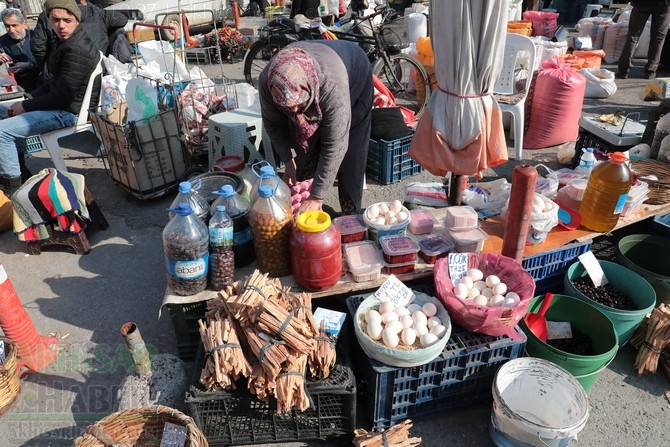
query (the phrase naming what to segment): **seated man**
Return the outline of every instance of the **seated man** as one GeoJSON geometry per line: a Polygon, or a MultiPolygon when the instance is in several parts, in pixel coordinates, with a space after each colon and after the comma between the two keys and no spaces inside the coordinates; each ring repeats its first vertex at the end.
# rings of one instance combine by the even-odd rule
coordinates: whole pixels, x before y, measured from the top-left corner
{"type": "MultiPolygon", "coordinates": [[[[54,30],[58,40],[49,55],[46,64],[51,76],[48,81],[30,93],[28,99],[0,106],[0,133],[0,186],[7,195],[13,194],[21,185],[19,158],[15,140],[74,125],[78,111],[81,107],[90,74],[95,68],[99,59],[99,53],[94,47],[92,40],[80,25],[81,12],[75,0],[46,0],[44,8],[50,23],[54,30]]],[[[95,99],[99,98],[100,84],[98,81],[91,96],[95,99]]]]}
{"type": "Polygon", "coordinates": [[[0,17],[8,33],[0,36],[0,64],[7,64],[7,71],[13,74],[17,84],[27,91],[33,90],[37,85],[39,70],[30,50],[30,45],[32,32],[29,28],[25,18],[19,9],[11,8],[0,11],[0,17]]]}

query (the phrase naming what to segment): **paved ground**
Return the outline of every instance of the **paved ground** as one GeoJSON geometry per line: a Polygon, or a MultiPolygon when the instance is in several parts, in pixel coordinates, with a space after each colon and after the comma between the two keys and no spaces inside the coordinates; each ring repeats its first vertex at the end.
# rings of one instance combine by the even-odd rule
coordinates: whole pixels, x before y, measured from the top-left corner
{"type": "MultiPolygon", "coordinates": [[[[157,318],[165,287],[161,232],[166,222],[166,209],[174,194],[152,200],[138,200],[112,183],[101,159],[95,157],[96,145],[89,134],[64,140],[64,152],[71,170],[82,174],[110,224],[109,229],[91,233],[92,252],[81,257],[59,248],[47,251],[38,256],[30,256],[11,232],[0,233],[0,258],[24,306],[41,334],[53,333],[61,339],[61,353],[57,361],[45,371],[24,376],[19,401],[0,420],[1,444],[6,447],[30,446],[57,447],[72,445],[72,440],[94,419],[114,410],[116,390],[129,372],[130,364],[119,330],[125,322],[132,321],[138,325],[145,341],[157,352],[177,354],[175,334],[168,315],[157,318]]],[[[638,378],[632,367],[636,352],[625,346],[601,374],[590,392],[590,417],[576,444],[580,446],[647,446],[668,445],[667,428],[670,421],[670,406],[664,394],[669,388],[668,378],[661,372],[638,378]]],[[[422,437],[426,446],[489,446],[488,428],[491,410],[490,404],[475,404],[469,407],[416,420],[412,433],[422,437]]],[[[631,70],[631,80],[617,81],[620,91],[606,100],[585,101],[584,112],[624,110],[640,112],[644,120],[659,102],[643,102],[642,68],[631,70]]],[[[382,186],[370,182],[364,200],[365,204],[402,197],[404,183],[382,186]]],[[[553,150],[524,151],[524,161],[533,164],[541,162],[557,167],[553,150]]],[[[27,162],[34,172],[51,164],[46,152],[39,152],[27,162]]],[[[486,173],[486,178],[510,177],[511,170],[518,162],[512,161],[486,173]]],[[[235,80],[241,80],[241,63],[225,66],[226,75],[235,80]]],[[[423,172],[410,181],[441,180],[423,172]]],[[[360,426],[368,426],[359,408],[360,426]]],[[[328,196],[327,203],[335,205],[335,196],[328,196]]]]}

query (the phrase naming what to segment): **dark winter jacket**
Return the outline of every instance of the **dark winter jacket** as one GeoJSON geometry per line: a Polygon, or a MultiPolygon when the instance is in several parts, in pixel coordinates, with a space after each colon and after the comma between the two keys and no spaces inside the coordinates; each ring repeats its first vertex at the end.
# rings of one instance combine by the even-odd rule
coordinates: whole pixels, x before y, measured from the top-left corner
{"type": "Polygon", "coordinates": [[[14,71],[14,76],[17,82],[24,90],[29,91],[36,88],[39,71],[35,60],[31,53],[30,48],[31,39],[33,32],[32,30],[27,30],[23,41],[18,41],[11,37],[9,33],[0,36],[0,47],[6,54],[10,56],[13,62],[19,64],[24,65],[20,70],[14,71]]]}
{"type": "MultiPolygon", "coordinates": [[[[33,98],[22,101],[23,108],[27,111],[63,109],[76,114],[80,110],[90,74],[96,66],[100,56],[91,39],[83,27],[79,26],[65,42],[58,40],[48,56],[46,67],[51,75],[49,79],[29,95],[33,98]]],[[[98,79],[93,90],[89,107],[95,107],[100,94],[100,80],[98,79]]]]}

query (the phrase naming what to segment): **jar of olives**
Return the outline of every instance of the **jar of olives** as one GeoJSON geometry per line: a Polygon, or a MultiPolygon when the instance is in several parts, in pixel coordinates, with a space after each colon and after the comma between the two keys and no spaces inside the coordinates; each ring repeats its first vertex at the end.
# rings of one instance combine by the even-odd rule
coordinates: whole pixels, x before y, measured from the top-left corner
{"type": "MultiPolygon", "coordinates": [[[[269,185],[263,184],[259,186],[259,197],[253,205],[250,214],[250,224],[252,231],[254,247],[256,252],[257,265],[260,271],[267,273],[271,276],[276,277],[291,275],[291,261],[289,247],[289,239],[294,226],[293,215],[290,205],[274,196],[277,186],[273,188],[269,185]]],[[[282,182],[277,176],[276,181],[282,182]]]]}
{"type": "Polygon", "coordinates": [[[187,296],[196,294],[206,289],[209,257],[209,233],[207,225],[197,217],[188,203],[179,203],[177,208],[167,209],[174,214],[174,218],[168,222],[162,233],[165,259],[166,263],[168,287],[177,295],[187,296]]]}

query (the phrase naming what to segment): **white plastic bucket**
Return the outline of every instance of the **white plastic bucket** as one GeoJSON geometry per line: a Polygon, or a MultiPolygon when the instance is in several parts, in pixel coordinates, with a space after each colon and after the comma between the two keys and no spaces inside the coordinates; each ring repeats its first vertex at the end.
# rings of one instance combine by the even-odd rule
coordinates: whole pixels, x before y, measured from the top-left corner
{"type": "Polygon", "coordinates": [[[497,372],[492,385],[492,391],[494,399],[490,430],[491,439],[495,445],[507,447],[512,446],[565,447],[577,438],[577,434],[585,427],[589,414],[588,397],[580,383],[565,369],[549,361],[537,358],[525,357],[512,360],[503,365],[497,372]]]}

